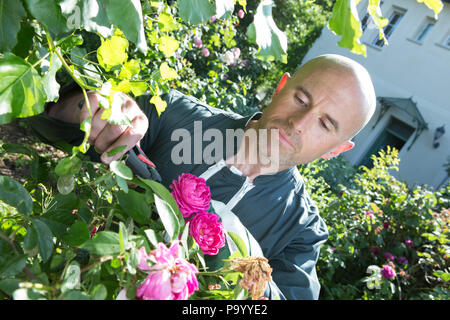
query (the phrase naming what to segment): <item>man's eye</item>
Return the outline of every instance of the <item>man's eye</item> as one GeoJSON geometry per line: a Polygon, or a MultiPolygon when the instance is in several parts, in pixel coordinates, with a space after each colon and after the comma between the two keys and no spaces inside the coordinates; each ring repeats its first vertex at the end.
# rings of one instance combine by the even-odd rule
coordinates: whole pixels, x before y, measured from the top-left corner
{"type": "Polygon", "coordinates": [[[320,120],[321,126],[328,131],[329,131],[328,127],[326,125],[323,120],[320,120]]]}
{"type": "Polygon", "coordinates": [[[300,97],[296,96],[295,95],[296,100],[303,106],[306,106],[306,104],[300,97]]]}

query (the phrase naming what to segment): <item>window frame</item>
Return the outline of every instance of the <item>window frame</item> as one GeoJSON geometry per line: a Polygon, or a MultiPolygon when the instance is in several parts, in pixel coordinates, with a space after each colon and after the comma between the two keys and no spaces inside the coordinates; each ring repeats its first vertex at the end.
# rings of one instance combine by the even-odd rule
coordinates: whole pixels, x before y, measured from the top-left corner
{"type": "MultiPolygon", "coordinates": [[[[386,39],[389,39],[394,32],[396,30],[407,11],[406,9],[401,8],[397,7],[393,7],[390,13],[389,18],[389,22],[383,29],[386,39]],[[395,18],[394,17],[395,14],[399,15],[399,18],[392,27],[391,21],[395,18]],[[388,34],[384,31],[389,27],[391,27],[391,29],[388,34]]],[[[384,41],[383,39],[379,39],[379,36],[378,31],[376,35],[374,38],[371,42],[370,44],[375,47],[379,49],[382,49],[385,45],[384,41]],[[376,44],[379,43],[381,44],[376,44]]]]}

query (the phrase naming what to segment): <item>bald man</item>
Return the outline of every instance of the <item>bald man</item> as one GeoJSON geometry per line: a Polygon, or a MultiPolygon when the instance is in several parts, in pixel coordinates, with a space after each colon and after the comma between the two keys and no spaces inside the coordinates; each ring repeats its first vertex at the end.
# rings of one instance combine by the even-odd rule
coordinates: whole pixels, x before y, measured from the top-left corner
{"type": "MultiPolygon", "coordinates": [[[[138,143],[147,156],[154,162],[162,178],[162,184],[167,187],[183,173],[190,173],[204,178],[211,191],[211,210],[219,215],[226,231],[238,234],[245,243],[251,256],[265,256],[273,269],[272,280],[266,287],[265,296],[271,299],[319,299],[320,286],[315,267],[321,246],[328,238],[328,230],[308,192],[296,166],[307,163],[319,157],[329,159],[352,148],[354,144],[351,140],[369,121],[375,110],[375,95],[370,76],[364,68],[353,60],[337,55],[324,55],[311,60],[298,69],[291,78],[286,72],[274,92],[272,101],[265,110],[246,117],[211,107],[194,98],[173,90],[163,97],[167,104],[166,110],[159,116],[148,95],[138,96],[135,101],[126,96],[122,109],[132,121],[132,127],[113,126],[102,120],[96,92],[88,95],[93,116],[89,154],[93,160],[108,164],[124,153],[108,158],[106,153],[117,146],[126,145],[125,152],[138,143]],[[229,153],[230,139],[237,142],[229,153]],[[244,135],[235,134],[244,131],[244,135]]],[[[55,144],[59,139],[77,146],[83,139],[83,133],[79,129],[79,123],[89,115],[82,95],[77,89],[63,95],[58,104],[49,104],[43,114],[29,119],[30,124],[44,141],[55,144]]],[[[222,260],[238,249],[227,233],[227,245],[215,256],[205,256],[206,264],[212,269],[219,267],[222,260]]]]}

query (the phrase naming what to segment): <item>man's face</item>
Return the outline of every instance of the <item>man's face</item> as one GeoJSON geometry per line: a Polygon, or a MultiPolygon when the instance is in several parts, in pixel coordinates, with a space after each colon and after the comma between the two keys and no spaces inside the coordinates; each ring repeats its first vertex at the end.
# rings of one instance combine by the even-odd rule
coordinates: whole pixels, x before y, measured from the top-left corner
{"type": "Polygon", "coordinates": [[[270,149],[270,129],[278,129],[279,153],[279,169],[287,168],[295,165],[308,163],[330,151],[347,141],[352,132],[361,124],[362,119],[360,106],[364,103],[360,89],[355,80],[350,74],[336,68],[325,67],[313,68],[309,67],[296,73],[274,97],[257,124],[257,129],[268,129],[268,140],[270,149]]]}

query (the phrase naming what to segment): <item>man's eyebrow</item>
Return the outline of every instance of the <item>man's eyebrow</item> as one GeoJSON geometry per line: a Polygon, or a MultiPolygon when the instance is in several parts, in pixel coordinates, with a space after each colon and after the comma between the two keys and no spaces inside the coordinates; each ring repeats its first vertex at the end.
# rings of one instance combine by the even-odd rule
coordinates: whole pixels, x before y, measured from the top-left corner
{"type": "Polygon", "coordinates": [[[339,127],[338,122],[334,119],[328,114],[323,115],[329,120],[334,127],[337,134],[339,131],[339,127]]]}
{"type": "Polygon", "coordinates": [[[295,89],[298,91],[300,91],[307,96],[307,97],[309,101],[308,105],[313,105],[313,98],[311,94],[307,89],[300,85],[298,85],[295,89]]]}

